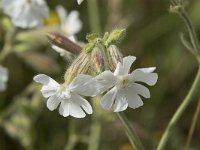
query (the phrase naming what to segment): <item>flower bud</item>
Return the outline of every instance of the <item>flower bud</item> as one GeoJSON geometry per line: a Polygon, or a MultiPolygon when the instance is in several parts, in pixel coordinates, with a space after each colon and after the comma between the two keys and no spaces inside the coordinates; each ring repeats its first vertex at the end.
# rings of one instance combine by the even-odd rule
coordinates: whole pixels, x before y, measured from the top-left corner
{"type": "Polygon", "coordinates": [[[112,31],[108,37],[107,38],[105,42],[105,46],[108,47],[111,45],[120,43],[121,41],[124,37],[126,33],[126,30],[124,29],[117,29],[113,31],[112,31]]]}
{"type": "Polygon", "coordinates": [[[75,59],[67,70],[65,74],[65,78],[64,76],[66,84],[68,84],[79,74],[87,74],[87,73],[89,70],[90,62],[89,64],[90,55],[87,54],[83,52],[81,53],[80,53],[78,57],[75,59]]]}
{"type": "Polygon", "coordinates": [[[98,48],[100,47],[96,47],[92,50],[90,62],[91,67],[97,74],[105,70],[105,57],[103,51],[103,49],[98,48]]]}
{"type": "Polygon", "coordinates": [[[61,48],[74,54],[78,54],[81,50],[81,47],[75,43],[71,41],[71,40],[64,36],[58,33],[49,33],[48,32],[47,37],[51,44],[55,45],[61,48]]]}
{"type": "Polygon", "coordinates": [[[122,61],[122,55],[118,49],[119,48],[115,45],[110,45],[107,50],[108,54],[108,62],[110,70],[114,71],[117,65],[117,63],[122,61]]]}

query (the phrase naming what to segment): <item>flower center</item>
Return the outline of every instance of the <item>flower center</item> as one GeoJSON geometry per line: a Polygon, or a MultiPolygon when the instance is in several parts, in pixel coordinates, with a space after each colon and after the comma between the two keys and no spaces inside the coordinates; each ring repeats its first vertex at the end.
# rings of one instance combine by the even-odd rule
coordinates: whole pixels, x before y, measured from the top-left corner
{"type": "Polygon", "coordinates": [[[68,86],[67,88],[64,84],[63,86],[61,86],[59,90],[60,94],[60,98],[65,99],[69,99],[71,96],[71,92],[69,88],[68,90],[68,86]]]}
{"type": "Polygon", "coordinates": [[[129,83],[128,75],[122,75],[124,76],[120,76],[118,80],[118,85],[119,83],[120,87],[127,87],[129,83]]]}

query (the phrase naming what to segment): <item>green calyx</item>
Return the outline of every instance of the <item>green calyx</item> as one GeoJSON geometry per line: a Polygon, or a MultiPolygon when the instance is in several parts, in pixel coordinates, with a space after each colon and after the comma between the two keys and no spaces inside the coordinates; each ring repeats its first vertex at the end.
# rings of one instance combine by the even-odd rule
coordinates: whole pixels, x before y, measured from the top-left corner
{"type": "Polygon", "coordinates": [[[103,47],[107,48],[111,45],[116,45],[120,43],[124,37],[126,33],[126,30],[124,29],[116,29],[114,30],[110,33],[106,32],[102,38],[99,34],[88,34],[86,37],[86,38],[88,42],[83,49],[83,50],[86,54],[91,53],[94,48],[97,47],[103,47]]]}

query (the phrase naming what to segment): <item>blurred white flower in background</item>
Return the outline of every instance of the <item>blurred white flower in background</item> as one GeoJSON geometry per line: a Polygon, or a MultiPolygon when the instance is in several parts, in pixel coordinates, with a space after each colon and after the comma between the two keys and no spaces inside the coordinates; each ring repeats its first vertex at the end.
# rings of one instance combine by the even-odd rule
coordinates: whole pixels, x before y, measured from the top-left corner
{"type": "Polygon", "coordinates": [[[7,86],[6,83],[8,80],[8,70],[4,67],[0,66],[0,91],[5,91],[7,86]]]}
{"type": "Polygon", "coordinates": [[[31,28],[39,26],[42,24],[44,19],[48,17],[49,11],[49,9],[47,5],[45,0],[3,0],[2,6],[5,13],[6,14],[11,17],[12,22],[15,26],[23,28],[31,28]]]}
{"type": "Polygon", "coordinates": [[[56,109],[60,103],[59,112],[59,113],[65,117],[70,116],[72,116],[76,118],[82,118],[86,116],[86,112],[88,114],[92,114],[92,108],[88,101],[82,97],[80,96],[94,96],[98,93],[97,92],[95,87],[94,89],[95,83],[91,76],[82,74],[80,74],[76,77],[74,79],[68,86],[65,84],[59,84],[54,80],[46,75],[42,74],[40,74],[34,77],[35,81],[40,83],[44,85],[43,86],[41,90],[42,93],[45,98],[48,98],[47,103],[47,105],[48,109],[52,111],[56,109]]]}
{"type": "MultiPolygon", "coordinates": [[[[79,12],[75,10],[71,11],[68,15],[66,10],[63,6],[59,5],[56,8],[58,15],[60,19],[60,28],[63,33],[64,31],[64,35],[65,35],[72,41],[76,43],[77,41],[75,34],[77,34],[82,28],[82,23],[79,17],[79,12]]],[[[63,56],[67,57],[70,56],[70,52],[67,51],[55,45],[52,45],[52,48],[57,52],[61,55],[59,56],[63,56]]]]}
{"type": "Polygon", "coordinates": [[[110,71],[105,71],[100,74],[94,78],[104,87],[100,90],[100,91],[104,92],[108,90],[110,90],[102,97],[101,104],[103,108],[108,110],[112,110],[116,112],[124,111],[128,106],[132,108],[137,108],[143,105],[143,101],[141,99],[140,95],[146,98],[150,98],[150,93],[148,89],[144,85],[140,84],[143,83],[147,84],[151,86],[155,84],[157,81],[158,76],[156,73],[152,73],[155,69],[155,67],[137,69],[133,71],[133,72],[129,74],[129,71],[132,64],[135,61],[136,57],[132,56],[126,56],[128,57],[124,57],[122,63],[120,61],[117,65],[115,72],[113,73],[110,71]]]}
{"type": "Polygon", "coordinates": [[[80,31],[82,27],[82,23],[79,17],[79,12],[75,10],[72,11],[68,14],[66,10],[63,6],[59,5],[56,8],[58,14],[61,22],[61,31],[62,31],[68,36],[73,36],[80,31]]]}
{"type": "Polygon", "coordinates": [[[79,5],[85,0],[77,0],[77,1],[79,5]]]}

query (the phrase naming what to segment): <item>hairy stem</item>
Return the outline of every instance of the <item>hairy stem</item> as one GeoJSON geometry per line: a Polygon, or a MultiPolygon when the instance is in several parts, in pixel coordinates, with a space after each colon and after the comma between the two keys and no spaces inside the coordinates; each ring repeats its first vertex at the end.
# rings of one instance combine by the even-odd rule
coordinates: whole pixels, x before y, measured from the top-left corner
{"type": "Polygon", "coordinates": [[[128,120],[124,114],[125,113],[120,112],[122,113],[117,113],[118,118],[120,119],[123,125],[126,132],[127,136],[128,137],[133,149],[136,150],[144,150],[144,148],[141,142],[140,141],[140,140],[134,131],[132,130],[128,120]]]}
{"type": "Polygon", "coordinates": [[[200,66],[199,66],[197,74],[191,88],[183,101],[171,119],[160,141],[157,149],[159,150],[163,150],[172,133],[175,126],[184,112],[188,106],[195,98],[196,97],[200,95],[199,91],[200,85],[200,66]]]}

